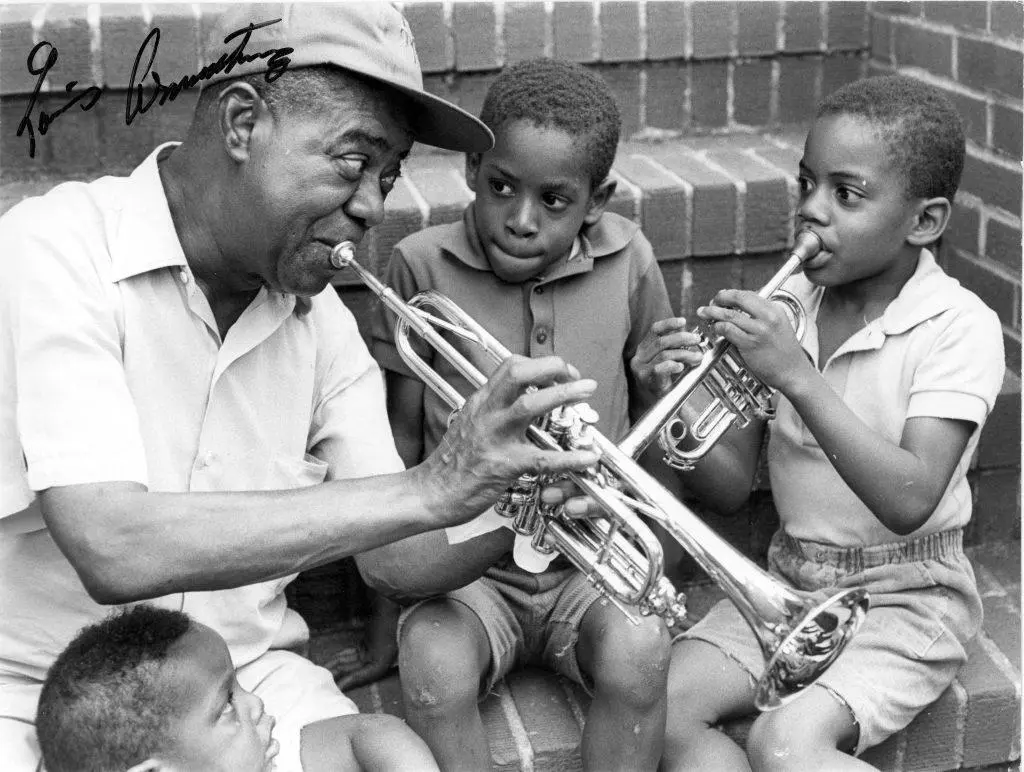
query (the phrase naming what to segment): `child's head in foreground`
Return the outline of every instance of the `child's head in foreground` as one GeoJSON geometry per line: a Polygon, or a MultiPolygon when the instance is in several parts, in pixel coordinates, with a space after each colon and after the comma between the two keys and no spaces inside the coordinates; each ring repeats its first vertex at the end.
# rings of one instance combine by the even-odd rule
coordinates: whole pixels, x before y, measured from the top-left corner
{"type": "Polygon", "coordinates": [[[480,117],[495,135],[495,148],[483,154],[470,154],[467,159],[467,183],[476,194],[474,214],[477,231],[492,271],[505,281],[516,283],[532,278],[569,253],[581,228],[597,223],[616,185],[607,178],[613,162],[619,137],[619,110],[602,78],[580,66],[559,60],[539,59],[519,63],[505,69],[488,90],[480,117]]]}
{"type": "Polygon", "coordinates": [[[951,103],[938,89],[903,75],[867,78],[846,85],[823,100],[807,138],[800,166],[801,201],[798,211],[800,221],[815,230],[825,243],[825,252],[805,265],[805,275],[817,285],[841,285],[889,273],[907,278],[914,272],[920,248],[935,244],[946,227],[964,163],[965,143],[960,117],[951,103]]]}
{"type": "Polygon", "coordinates": [[[139,605],[82,630],[54,662],[45,681],[39,703],[36,728],[47,772],[149,772],[177,770],[266,772],[272,768],[277,743],[269,739],[273,720],[263,712],[261,700],[238,686],[227,646],[217,633],[180,612],[139,605]]]}

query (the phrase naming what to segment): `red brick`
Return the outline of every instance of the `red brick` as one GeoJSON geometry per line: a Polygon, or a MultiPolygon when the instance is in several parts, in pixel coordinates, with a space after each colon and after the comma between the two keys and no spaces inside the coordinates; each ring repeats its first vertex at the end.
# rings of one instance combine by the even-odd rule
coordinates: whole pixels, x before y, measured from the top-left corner
{"type": "Polygon", "coordinates": [[[757,155],[780,169],[795,183],[799,170],[799,162],[802,156],[802,148],[792,147],[782,147],[767,145],[756,149],[757,155]]]}
{"type": "Polygon", "coordinates": [[[450,31],[445,23],[443,2],[438,2],[405,3],[403,11],[412,31],[421,67],[424,73],[444,72],[452,69],[450,31]]]}
{"type": "Polygon", "coordinates": [[[908,2],[905,0],[891,0],[884,2],[877,2],[872,5],[872,10],[878,14],[905,16],[921,17],[923,2],[920,0],[913,2],[908,2]]]}
{"type": "Polygon", "coordinates": [[[1022,147],[1024,143],[1022,136],[1022,113],[1019,106],[1008,106],[997,103],[993,105],[993,116],[992,145],[994,149],[1020,160],[1022,147]]]}
{"type": "MultiPolygon", "coordinates": [[[[30,157],[30,131],[27,125],[20,137],[16,134],[29,107],[30,100],[28,96],[5,96],[0,101],[0,170],[5,180],[12,174],[42,170],[48,166],[52,154],[51,147],[52,132],[41,134],[38,128],[38,117],[42,99],[37,101],[30,117],[34,142],[34,155],[30,157]]],[[[56,128],[59,130],[59,120],[56,128]]]]}
{"type": "Polygon", "coordinates": [[[429,207],[428,225],[433,225],[456,221],[461,218],[466,206],[472,199],[472,195],[465,187],[463,174],[465,159],[460,155],[430,155],[428,156],[413,156],[407,161],[404,173],[426,201],[429,207]]]}
{"type": "MultiPolygon", "coordinates": [[[[152,12],[151,29],[160,29],[159,52],[153,66],[153,70],[159,73],[162,82],[166,84],[198,72],[202,67],[200,52],[201,47],[200,23],[191,4],[183,3],[160,3],[150,5],[152,12]]],[[[228,53],[233,49],[235,43],[223,44],[223,52],[228,53]]],[[[276,17],[268,10],[263,20],[268,21],[276,17]]],[[[153,82],[147,78],[148,84],[153,82]]],[[[220,51],[219,45],[215,50],[220,51]]]]}
{"type": "Polygon", "coordinates": [[[740,273],[739,288],[754,291],[760,290],[777,272],[783,264],[784,255],[783,250],[760,254],[744,254],[740,262],[740,273]]]}
{"type": "Polygon", "coordinates": [[[697,59],[729,57],[732,53],[733,48],[736,8],[736,2],[710,2],[691,4],[693,32],[693,57],[697,59]]]}
{"type": "Polygon", "coordinates": [[[900,770],[903,754],[903,746],[906,740],[905,731],[893,735],[878,745],[866,750],[861,757],[863,761],[880,770],[900,770]]]}
{"type": "Polygon", "coordinates": [[[555,2],[553,9],[553,27],[554,57],[579,62],[590,62],[594,60],[593,43],[593,3],[573,0],[568,2],[555,2]]]}
{"type": "Polygon", "coordinates": [[[983,601],[985,625],[984,626],[985,634],[1019,673],[1021,666],[1021,655],[1020,638],[1021,626],[1019,600],[1002,595],[983,594],[983,601]]]}
{"type": "MultiPolygon", "coordinates": [[[[198,6],[200,15],[199,20],[199,34],[201,67],[210,64],[219,57],[219,53],[211,59],[206,59],[204,49],[208,46],[220,16],[233,4],[229,2],[217,2],[215,3],[203,3],[198,6]]],[[[217,50],[223,45],[222,40],[217,42],[217,50]]]]}
{"type": "Polygon", "coordinates": [[[681,58],[685,55],[685,35],[687,22],[685,4],[677,0],[665,1],[646,4],[647,59],[654,60],[681,58]]]}
{"type": "Polygon", "coordinates": [[[86,17],[86,5],[77,3],[65,5],[48,3],[40,39],[50,42],[59,52],[58,61],[48,76],[50,90],[64,94],[65,83],[76,80],[81,88],[94,83],[90,45],[91,36],[86,17]]]}
{"type": "Polygon", "coordinates": [[[1004,320],[1012,319],[1016,306],[1016,298],[1019,285],[1010,279],[1004,271],[993,270],[985,259],[980,260],[958,250],[949,250],[946,267],[949,273],[968,289],[975,293],[1004,320]]]}
{"type": "Polygon", "coordinates": [[[480,704],[481,716],[492,755],[492,769],[496,772],[513,772],[520,769],[520,758],[516,742],[512,734],[501,703],[501,692],[507,692],[507,687],[504,682],[497,687],[498,693],[493,692],[480,704]]]}
{"type": "Polygon", "coordinates": [[[459,106],[474,115],[479,115],[488,89],[497,77],[495,73],[481,73],[477,74],[460,75],[455,82],[455,92],[459,106]]]}
{"type": "Polygon", "coordinates": [[[815,52],[823,49],[824,41],[822,19],[827,3],[787,0],[783,4],[783,21],[784,39],[783,50],[787,53],[815,52]]]}
{"type": "Polygon", "coordinates": [[[1010,373],[1006,376],[1003,388],[982,431],[978,447],[978,464],[980,469],[988,469],[1019,465],[1021,460],[1021,387],[1019,378],[1010,373]]]}
{"type": "Polygon", "coordinates": [[[1022,345],[1018,313],[1018,318],[1013,327],[1016,329],[1009,329],[1005,324],[1003,328],[1004,346],[1007,368],[1011,371],[1017,374],[1021,374],[1021,361],[1022,345]]]}
{"type": "Polygon", "coordinates": [[[612,212],[635,222],[640,222],[639,193],[629,185],[623,184],[618,184],[615,191],[608,203],[605,211],[612,212]]]}
{"type": "Polygon", "coordinates": [[[771,90],[773,64],[772,60],[758,58],[736,63],[733,70],[734,111],[733,118],[736,123],[749,126],[768,126],[771,122],[771,90]]]}
{"type": "Polygon", "coordinates": [[[998,262],[1009,269],[1014,275],[1019,275],[1021,271],[1021,229],[1004,223],[993,218],[989,218],[986,225],[985,256],[998,262]]]}
{"type": "Polygon", "coordinates": [[[867,29],[868,11],[868,4],[864,2],[827,2],[827,48],[831,51],[848,49],[863,50],[868,47],[867,29]]]}
{"type": "Polygon", "coordinates": [[[998,92],[1018,100],[1022,99],[1022,82],[1024,82],[1024,60],[1019,49],[1000,44],[987,40],[977,40],[961,37],[958,44],[958,69],[959,81],[965,85],[981,90],[998,92]]]}
{"type": "Polygon", "coordinates": [[[639,78],[640,68],[632,65],[619,65],[595,70],[605,81],[619,106],[621,121],[620,135],[623,139],[627,139],[640,129],[640,107],[641,103],[640,82],[639,78]]]}
{"type": "MultiPolygon", "coordinates": [[[[61,116],[49,126],[47,134],[51,142],[52,155],[47,167],[56,171],[75,173],[99,171],[103,168],[99,152],[99,120],[96,106],[88,111],[83,111],[76,105],[61,116]]],[[[53,113],[62,107],[67,101],[62,95],[48,95],[36,102],[48,113],[53,113]]]]}
{"type": "Polygon", "coordinates": [[[112,93],[108,91],[98,102],[95,109],[100,131],[100,140],[99,153],[104,172],[110,173],[123,172],[128,173],[144,159],[154,147],[153,136],[154,116],[156,111],[164,109],[158,106],[128,126],[125,122],[124,92],[112,93]]]}
{"type": "Polygon", "coordinates": [[[924,16],[927,20],[943,24],[948,24],[967,29],[983,30],[987,29],[988,3],[965,2],[967,3],[927,2],[923,4],[924,16]]]}
{"type": "Polygon", "coordinates": [[[634,153],[624,147],[617,157],[615,170],[641,190],[641,220],[644,233],[650,241],[658,260],[686,257],[689,253],[689,219],[687,215],[689,206],[687,190],[676,179],[641,153],[634,153]]]}
{"type": "Polygon", "coordinates": [[[985,101],[972,94],[947,89],[943,89],[944,94],[950,99],[956,108],[962,120],[966,138],[982,146],[987,145],[987,107],[985,101]]]}
{"type": "Polygon", "coordinates": [[[813,117],[819,97],[819,74],[822,68],[822,57],[814,56],[780,60],[780,67],[777,121],[781,123],[805,123],[813,117]]]}
{"type": "Polygon", "coordinates": [[[497,69],[499,67],[495,33],[495,8],[492,2],[466,2],[453,4],[453,22],[455,41],[455,63],[457,71],[466,72],[497,69]]]}
{"type": "Polygon", "coordinates": [[[737,5],[737,49],[739,57],[772,54],[777,51],[777,27],[781,16],[782,4],[776,0],[741,0],[737,5]]]}
{"type": "Polygon", "coordinates": [[[993,763],[1009,758],[1014,736],[1019,732],[1019,711],[1014,704],[1014,686],[999,669],[977,640],[968,645],[968,660],[957,677],[970,695],[965,726],[963,767],[970,767],[993,763]]]}
{"type": "Polygon", "coordinates": [[[458,101],[457,93],[452,89],[457,77],[451,74],[446,75],[424,75],[424,89],[428,92],[443,99],[454,103],[458,101]]]}
{"type": "Polygon", "coordinates": [[[685,261],[682,260],[660,261],[659,263],[674,314],[678,315],[679,313],[682,296],[682,281],[685,265],[685,261]]]}
{"type": "Polygon", "coordinates": [[[847,84],[858,80],[862,77],[863,61],[859,54],[849,55],[837,54],[831,54],[824,57],[823,61],[822,82],[822,88],[821,92],[823,96],[831,93],[847,84]]]}
{"type": "Polygon", "coordinates": [[[426,227],[425,218],[410,187],[410,182],[401,176],[398,182],[385,201],[385,221],[373,229],[376,239],[376,258],[374,262],[383,268],[390,259],[394,247],[402,238],[426,227]]]}
{"type": "Polygon", "coordinates": [[[895,64],[900,67],[917,67],[925,69],[932,73],[945,77],[952,77],[952,46],[953,36],[948,33],[919,28],[912,24],[898,24],[893,27],[895,64]]]}
{"type": "Polygon", "coordinates": [[[991,15],[991,32],[1000,37],[1010,37],[1019,40],[1024,38],[1024,6],[1016,0],[993,0],[989,3],[991,15]]]}
{"type": "Polygon", "coordinates": [[[727,101],[728,63],[718,61],[702,61],[693,63],[691,67],[691,87],[690,118],[694,125],[704,128],[724,127],[727,122],[727,101]]]}
{"type": "Polygon", "coordinates": [[[534,751],[536,764],[547,764],[559,769],[567,769],[579,764],[580,727],[574,719],[565,692],[561,687],[559,679],[547,671],[529,667],[515,672],[506,680],[534,751]]]}
{"type": "Polygon", "coordinates": [[[904,770],[957,769],[963,740],[962,733],[956,730],[966,712],[966,694],[956,689],[947,689],[937,700],[926,708],[914,719],[907,732],[904,770]]]}
{"type": "Polygon", "coordinates": [[[675,149],[665,150],[653,145],[647,154],[670,171],[688,182],[693,188],[693,218],[691,223],[692,245],[692,254],[698,256],[732,254],[736,247],[736,187],[724,176],[708,167],[693,156],[675,149]]]}
{"type": "Polygon", "coordinates": [[[137,52],[147,36],[148,30],[142,14],[144,9],[141,4],[118,3],[100,4],[101,58],[104,85],[110,88],[127,88],[134,64],[134,55],[129,52],[137,52]]]}
{"type": "Polygon", "coordinates": [[[601,42],[600,59],[606,62],[617,62],[636,61],[640,59],[640,5],[632,0],[606,0],[599,5],[601,42]]]}
{"type": "Polygon", "coordinates": [[[535,2],[511,2],[505,6],[504,29],[506,64],[524,60],[542,57],[544,53],[546,18],[544,4],[535,2]]]}
{"type": "Polygon", "coordinates": [[[735,179],[743,180],[747,186],[744,201],[744,232],[742,241],[746,252],[763,252],[781,249],[786,246],[789,235],[789,224],[792,216],[785,178],[777,169],[748,154],[732,149],[708,152],[707,159],[719,166],[735,179]]]}
{"type": "Polygon", "coordinates": [[[976,256],[980,253],[980,214],[978,210],[955,203],[952,209],[950,220],[942,239],[944,245],[947,244],[964,249],[976,256]]]}
{"type": "MultiPolygon", "coordinates": [[[[33,33],[31,21],[43,6],[36,4],[2,4],[0,8],[0,94],[6,95],[23,94],[31,94],[34,90],[39,76],[28,73],[28,57],[34,46],[33,33]]],[[[39,69],[45,61],[48,51],[38,54],[38,64],[33,64],[39,69]]]]}
{"type": "Polygon", "coordinates": [[[973,518],[983,531],[984,536],[980,541],[991,539],[1000,539],[1004,540],[1020,538],[1020,468],[1002,468],[990,470],[978,470],[975,477],[976,491],[976,505],[973,518]]]}
{"type": "Polygon", "coordinates": [[[870,18],[870,54],[872,61],[876,60],[888,64],[892,64],[893,32],[893,25],[888,17],[872,14],[870,18]]]}
{"type": "Polygon", "coordinates": [[[1021,170],[1011,169],[988,161],[969,152],[966,157],[961,185],[962,190],[973,193],[983,199],[986,205],[999,207],[1017,217],[1021,210],[1021,170]]]}
{"type": "Polygon", "coordinates": [[[680,62],[652,64],[647,70],[646,99],[646,126],[667,129],[685,129],[688,115],[686,97],[689,70],[687,64],[680,62]]]}

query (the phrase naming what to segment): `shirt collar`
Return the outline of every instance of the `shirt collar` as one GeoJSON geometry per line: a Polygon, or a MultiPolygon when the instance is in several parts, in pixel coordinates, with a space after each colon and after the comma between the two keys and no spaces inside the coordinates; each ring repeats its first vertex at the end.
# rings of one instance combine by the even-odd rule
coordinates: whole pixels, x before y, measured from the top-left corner
{"type": "MultiPolygon", "coordinates": [[[[568,259],[554,264],[543,276],[548,280],[568,275],[591,271],[594,259],[620,252],[631,241],[639,228],[637,224],[613,213],[604,213],[596,225],[584,227],[575,241],[568,259]]],[[[464,228],[457,229],[450,241],[443,245],[443,250],[469,267],[484,271],[491,271],[481,244],[475,223],[474,207],[472,203],[464,210],[463,219],[464,228]]]]}
{"type": "MultiPolygon", "coordinates": [[[[931,251],[922,247],[915,271],[894,300],[889,303],[880,320],[882,332],[886,335],[896,335],[901,334],[929,319],[952,308],[955,303],[955,290],[960,283],[946,274],[937,263],[931,251]]],[[[793,292],[807,311],[812,314],[820,304],[824,288],[814,285],[799,273],[786,288],[793,292]]]]}
{"type": "Polygon", "coordinates": [[[169,206],[159,173],[157,159],[165,150],[181,143],[169,142],[160,145],[134,170],[127,180],[125,190],[121,197],[121,210],[115,235],[111,248],[111,278],[115,282],[157,269],[175,266],[185,267],[187,263],[170,213],[169,206]]]}

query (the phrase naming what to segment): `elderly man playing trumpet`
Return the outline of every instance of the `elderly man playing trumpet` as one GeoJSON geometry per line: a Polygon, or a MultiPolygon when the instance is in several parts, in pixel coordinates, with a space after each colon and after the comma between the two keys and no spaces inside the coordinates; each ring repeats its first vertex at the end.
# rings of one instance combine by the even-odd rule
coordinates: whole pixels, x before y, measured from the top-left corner
{"type": "Polygon", "coordinates": [[[344,240],[356,242],[384,217],[384,202],[414,141],[466,151],[487,149],[492,137],[472,116],[424,92],[410,32],[400,14],[385,3],[232,7],[212,35],[206,61],[217,61],[231,32],[278,19],[252,31],[247,50],[288,49],[288,71],[268,79],[268,58],[254,57],[207,78],[185,141],[160,146],[128,177],[66,184],[13,208],[0,222],[0,245],[5,277],[0,286],[0,595],[0,741],[7,770],[36,769],[33,723],[39,690],[47,668],[76,631],[116,607],[141,601],[181,610],[226,638],[240,685],[256,694],[276,719],[277,769],[352,768],[370,762],[398,768],[424,748],[399,721],[359,715],[325,670],[290,652],[309,635],[301,619],[286,607],[283,590],[297,572],[424,531],[464,522],[488,506],[518,474],[583,468],[596,460],[593,451],[545,452],[525,441],[526,425],[557,406],[589,398],[595,386],[557,358],[507,361],[452,422],[445,444],[418,466],[404,471],[389,429],[380,374],[332,287],[331,247],[344,240]],[[387,732],[376,759],[359,756],[367,732],[387,732]]]}

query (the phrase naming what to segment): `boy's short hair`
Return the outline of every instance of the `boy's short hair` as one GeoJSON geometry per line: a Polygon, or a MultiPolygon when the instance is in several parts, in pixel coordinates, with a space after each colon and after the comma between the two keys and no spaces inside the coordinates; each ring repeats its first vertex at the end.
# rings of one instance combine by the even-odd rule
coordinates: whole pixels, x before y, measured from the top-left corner
{"type": "Polygon", "coordinates": [[[184,613],[141,604],[81,630],[50,668],[39,700],[36,729],[47,772],[87,772],[125,769],[146,760],[169,744],[170,719],[175,710],[173,695],[158,673],[170,647],[188,631],[192,621],[184,613]]]}
{"type": "Polygon", "coordinates": [[[524,119],[540,127],[560,129],[581,143],[592,186],[600,184],[608,175],[614,160],[620,132],[620,115],[618,107],[607,85],[599,76],[577,64],[553,59],[536,59],[520,62],[504,69],[487,91],[480,118],[496,135],[504,124],[524,119]]]}
{"type": "Polygon", "coordinates": [[[939,89],[907,76],[891,75],[865,78],[846,85],[824,99],[819,107],[818,117],[841,114],[860,116],[877,126],[891,163],[906,178],[906,198],[931,198],[941,196],[952,202],[959,184],[964,164],[965,140],[960,116],[951,102],[939,89]]]}

